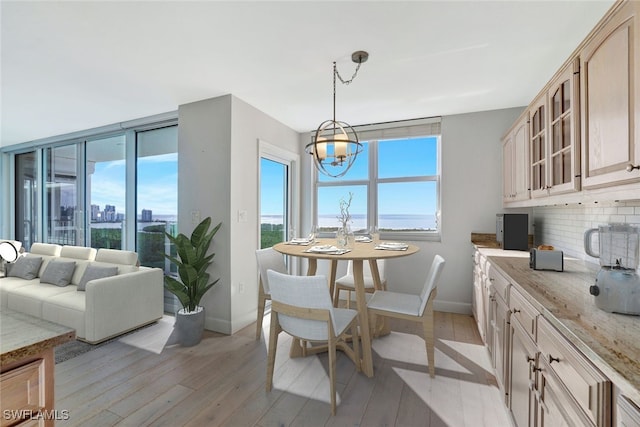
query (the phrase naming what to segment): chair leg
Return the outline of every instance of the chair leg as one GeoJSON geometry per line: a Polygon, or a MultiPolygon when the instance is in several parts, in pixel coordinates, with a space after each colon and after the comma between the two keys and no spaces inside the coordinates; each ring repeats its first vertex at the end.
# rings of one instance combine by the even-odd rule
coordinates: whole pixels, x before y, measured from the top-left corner
{"type": "Polygon", "coordinates": [[[256,331],[256,335],[255,339],[258,340],[261,338],[263,321],[266,303],[266,296],[263,290],[261,282],[259,284],[258,308],[257,320],[256,331]]]}
{"type": "Polygon", "coordinates": [[[430,301],[425,309],[425,312],[423,318],[423,322],[424,336],[428,362],[429,368],[429,373],[431,378],[435,378],[435,351],[434,326],[433,309],[429,306],[433,303],[430,301]]]}
{"type": "Polygon", "coordinates": [[[272,312],[271,319],[268,350],[267,369],[266,390],[269,391],[272,389],[273,381],[273,377],[277,344],[278,336],[280,330],[277,313],[272,312]]]}
{"type": "Polygon", "coordinates": [[[330,338],[328,344],[329,369],[330,373],[331,414],[331,415],[335,416],[336,412],[336,349],[336,345],[335,338],[330,338]]]}
{"type": "Polygon", "coordinates": [[[334,307],[338,307],[339,301],[340,291],[341,289],[336,285],[334,290],[333,299],[333,305],[334,307]]]}
{"type": "Polygon", "coordinates": [[[354,355],[354,361],[356,368],[357,372],[361,371],[360,347],[358,332],[358,327],[357,322],[353,322],[351,329],[352,339],[352,344],[354,355]]]}
{"type": "Polygon", "coordinates": [[[349,289],[347,292],[347,309],[350,309],[351,307],[351,292],[349,289]]]}

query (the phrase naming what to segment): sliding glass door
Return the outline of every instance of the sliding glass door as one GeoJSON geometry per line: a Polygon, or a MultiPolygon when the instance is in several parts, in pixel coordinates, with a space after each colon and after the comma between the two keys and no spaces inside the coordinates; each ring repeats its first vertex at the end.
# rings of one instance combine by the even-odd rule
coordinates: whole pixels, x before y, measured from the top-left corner
{"type": "Polygon", "coordinates": [[[21,241],[26,250],[30,249],[32,243],[39,241],[38,228],[38,212],[39,208],[38,199],[38,184],[39,180],[37,162],[37,153],[34,151],[15,155],[15,239],[21,241]]]}
{"type": "Polygon", "coordinates": [[[45,195],[44,201],[45,227],[46,242],[64,245],[84,245],[83,210],[79,207],[83,205],[79,199],[78,182],[78,161],[77,154],[78,148],[77,144],[48,148],[44,151],[45,195]]]}
{"type": "Polygon", "coordinates": [[[125,247],[126,223],[126,144],[125,136],[121,135],[87,141],[86,146],[86,173],[85,178],[86,182],[87,230],[90,230],[88,245],[95,248],[121,249],[125,247]]]}

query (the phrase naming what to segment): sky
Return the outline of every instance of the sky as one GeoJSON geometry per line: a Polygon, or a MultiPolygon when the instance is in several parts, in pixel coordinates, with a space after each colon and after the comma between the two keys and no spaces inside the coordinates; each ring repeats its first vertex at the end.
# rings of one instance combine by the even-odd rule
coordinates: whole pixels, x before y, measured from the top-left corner
{"type": "MultiPolygon", "coordinates": [[[[148,156],[138,158],[137,176],[137,214],[141,213],[142,209],[151,209],[154,215],[177,215],[177,153],[171,153],[162,155],[148,156]]],[[[95,170],[91,177],[91,204],[98,204],[102,211],[106,204],[115,205],[117,213],[124,213],[125,207],[125,163],[123,159],[117,161],[99,162],[95,164],[95,170]]]]}

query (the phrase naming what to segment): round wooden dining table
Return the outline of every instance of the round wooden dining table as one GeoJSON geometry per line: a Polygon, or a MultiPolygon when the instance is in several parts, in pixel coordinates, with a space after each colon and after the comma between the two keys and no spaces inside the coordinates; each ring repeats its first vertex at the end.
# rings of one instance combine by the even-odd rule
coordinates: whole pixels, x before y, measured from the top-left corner
{"type": "MultiPolygon", "coordinates": [[[[408,256],[419,252],[419,247],[409,244],[405,250],[393,250],[375,249],[376,245],[372,242],[355,242],[348,252],[340,254],[329,253],[307,252],[311,247],[317,245],[336,245],[336,239],[319,239],[312,245],[297,245],[284,242],[272,246],[275,250],[283,254],[308,259],[307,275],[315,275],[317,270],[317,259],[330,260],[330,267],[328,281],[329,290],[332,298],[334,290],[338,261],[352,261],[355,287],[357,309],[359,316],[360,334],[362,349],[362,372],[369,377],[373,377],[373,364],[371,342],[371,332],[366,302],[363,269],[363,262],[368,260],[376,289],[382,289],[377,263],[378,259],[388,259],[408,256]]],[[[299,356],[292,345],[292,357],[299,356]]]]}

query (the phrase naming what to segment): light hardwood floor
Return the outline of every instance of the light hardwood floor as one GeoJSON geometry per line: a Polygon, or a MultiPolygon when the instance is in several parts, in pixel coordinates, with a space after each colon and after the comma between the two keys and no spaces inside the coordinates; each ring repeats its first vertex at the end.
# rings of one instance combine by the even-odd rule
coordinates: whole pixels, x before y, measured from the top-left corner
{"type": "Polygon", "coordinates": [[[436,312],[436,379],[431,379],[428,374],[424,341],[416,333],[421,325],[408,322],[391,321],[391,335],[374,340],[374,378],[369,378],[357,372],[349,359],[339,351],[337,369],[338,408],[336,417],[330,416],[327,354],[293,359],[288,358],[290,339],[284,332],[279,338],[273,391],[265,392],[266,360],[265,334],[268,334],[269,316],[265,317],[262,340],[255,341],[255,323],[230,337],[206,331],[202,342],[194,347],[163,346],[172,327],[166,320],[144,331],[56,365],[56,410],[69,410],[69,420],[57,422],[56,426],[238,426],[511,426],[510,420],[502,403],[489,363],[488,353],[482,344],[472,316],[436,312]]]}

